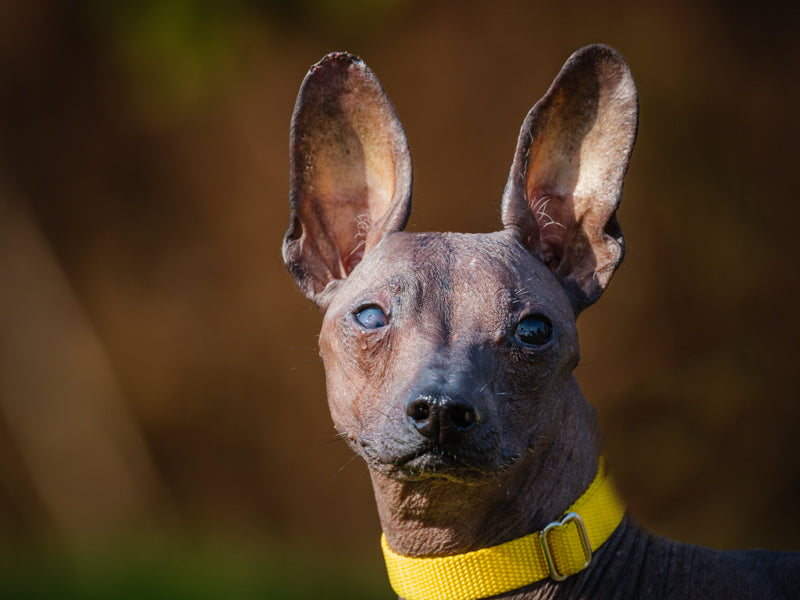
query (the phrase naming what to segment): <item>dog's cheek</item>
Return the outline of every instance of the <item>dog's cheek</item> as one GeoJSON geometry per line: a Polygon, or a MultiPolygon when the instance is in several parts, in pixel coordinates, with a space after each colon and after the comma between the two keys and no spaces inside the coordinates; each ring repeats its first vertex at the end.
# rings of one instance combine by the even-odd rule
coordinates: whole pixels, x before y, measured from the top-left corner
{"type": "Polygon", "coordinates": [[[321,354],[326,371],[327,394],[330,411],[334,424],[338,432],[353,444],[358,438],[374,436],[379,424],[374,422],[383,412],[378,405],[385,394],[385,389],[390,378],[386,376],[384,368],[376,368],[384,360],[372,351],[365,356],[362,347],[359,332],[335,327],[328,329],[324,327],[320,340],[321,354]],[[380,377],[375,374],[384,373],[380,377]]]}
{"type": "Polygon", "coordinates": [[[509,399],[523,400],[527,403],[539,403],[542,398],[547,396],[549,388],[553,385],[556,375],[561,369],[561,361],[557,351],[552,350],[540,353],[527,352],[513,347],[508,354],[503,366],[503,378],[509,399]]]}
{"type": "Polygon", "coordinates": [[[555,416],[559,413],[560,400],[559,395],[569,377],[569,372],[561,368],[562,361],[556,352],[546,357],[516,357],[503,365],[502,376],[497,384],[497,405],[498,417],[502,429],[503,453],[509,455],[524,454],[539,446],[552,436],[555,416]]]}
{"type": "Polygon", "coordinates": [[[328,402],[332,419],[337,430],[341,434],[346,436],[356,433],[355,412],[354,408],[357,401],[357,391],[364,386],[352,376],[352,367],[348,367],[348,363],[353,363],[352,358],[348,357],[346,340],[340,336],[340,332],[333,322],[326,319],[323,324],[319,340],[321,356],[325,370],[328,402]]]}
{"type": "Polygon", "coordinates": [[[342,376],[342,372],[338,365],[326,363],[325,368],[326,372],[327,396],[331,417],[338,432],[343,435],[350,435],[356,433],[355,405],[357,398],[351,387],[347,385],[346,378],[342,376]]]}

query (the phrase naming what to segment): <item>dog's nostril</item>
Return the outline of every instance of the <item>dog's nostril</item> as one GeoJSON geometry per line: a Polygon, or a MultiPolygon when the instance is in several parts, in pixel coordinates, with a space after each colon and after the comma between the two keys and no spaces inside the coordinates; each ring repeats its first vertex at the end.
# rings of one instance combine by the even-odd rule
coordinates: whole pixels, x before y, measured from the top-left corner
{"type": "Polygon", "coordinates": [[[427,402],[423,400],[419,400],[410,404],[407,410],[408,416],[418,423],[425,421],[430,417],[430,408],[427,402]]]}
{"type": "Polygon", "coordinates": [[[477,421],[477,416],[474,407],[459,403],[454,405],[450,409],[450,417],[451,421],[455,427],[461,430],[465,430],[469,429],[475,425],[477,421]]]}
{"type": "Polygon", "coordinates": [[[437,405],[427,398],[419,398],[408,405],[405,412],[418,432],[427,438],[434,439],[438,439],[440,432],[440,418],[439,409],[437,405]]]}

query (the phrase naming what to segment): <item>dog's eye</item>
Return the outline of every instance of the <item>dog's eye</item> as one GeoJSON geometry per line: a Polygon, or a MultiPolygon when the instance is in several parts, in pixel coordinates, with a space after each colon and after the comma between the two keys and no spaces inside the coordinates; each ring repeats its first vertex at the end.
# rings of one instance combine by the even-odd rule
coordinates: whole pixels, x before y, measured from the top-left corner
{"type": "Polygon", "coordinates": [[[377,329],[385,326],[388,322],[388,318],[382,309],[376,306],[367,306],[357,310],[355,313],[356,320],[364,327],[370,329],[377,329]]]}
{"type": "Polygon", "coordinates": [[[543,345],[549,341],[552,335],[552,325],[549,319],[542,315],[532,315],[521,320],[517,326],[514,336],[520,343],[530,346],[539,346],[543,345]]]}

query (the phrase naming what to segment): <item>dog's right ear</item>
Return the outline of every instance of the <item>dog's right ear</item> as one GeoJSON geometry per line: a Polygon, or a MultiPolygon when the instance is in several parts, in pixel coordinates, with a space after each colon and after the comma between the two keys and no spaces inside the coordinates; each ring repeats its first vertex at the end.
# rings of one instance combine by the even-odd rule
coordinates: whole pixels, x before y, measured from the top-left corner
{"type": "Polygon", "coordinates": [[[403,229],[408,218],[411,203],[412,167],[406,136],[392,105],[375,76],[360,59],[345,53],[333,53],[326,56],[308,72],[300,88],[292,120],[290,145],[291,161],[290,199],[292,211],[290,227],[284,239],[283,250],[284,261],[304,294],[322,308],[326,307],[336,283],[345,278],[386,233],[403,229]]]}
{"type": "Polygon", "coordinates": [[[515,156],[502,204],[502,219],[506,228],[514,230],[524,245],[560,277],[572,300],[576,313],[597,300],[606,287],[624,255],[624,241],[615,215],[620,201],[624,177],[637,132],[638,110],[637,90],[628,66],[617,52],[607,46],[594,45],[583,48],[570,57],[546,94],[531,110],[522,126],[515,156]]]}

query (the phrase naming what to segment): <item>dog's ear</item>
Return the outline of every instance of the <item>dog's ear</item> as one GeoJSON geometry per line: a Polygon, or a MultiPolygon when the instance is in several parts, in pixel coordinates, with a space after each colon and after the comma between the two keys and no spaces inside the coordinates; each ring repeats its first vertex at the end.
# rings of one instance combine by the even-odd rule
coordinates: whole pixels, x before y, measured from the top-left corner
{"type": "Polygon", "coordinates": [[[360,59],[345,53],[333,53],[325,57],[308,72],[301,86],[292,119],[290,149],[291,170],[290,199],[292,211],[290,228],[284,239],[283,250],[284,261],[304,294],[322,308],[327,305],[331,283],[343,280],[386,233],[403,229],[407,221],[411,202],[412,170],[407,139],[392,105],[375,76],[360,59]]]}
{"type": "Polygon", "coordinates": [[[502,221],[506,228],[515,230],[524,244],[535,253],[562,279],[578,312],[598,299],[624,256],[624,241],[615,215],[622,193],[623,180],[636,136],[638,119],[638,101],[636,87],[629,69],[619,54],[607,46],[595,45],[583,48],[570,57],[546,94],[529,112],[523,124],[502,205],[502,221]]]}

